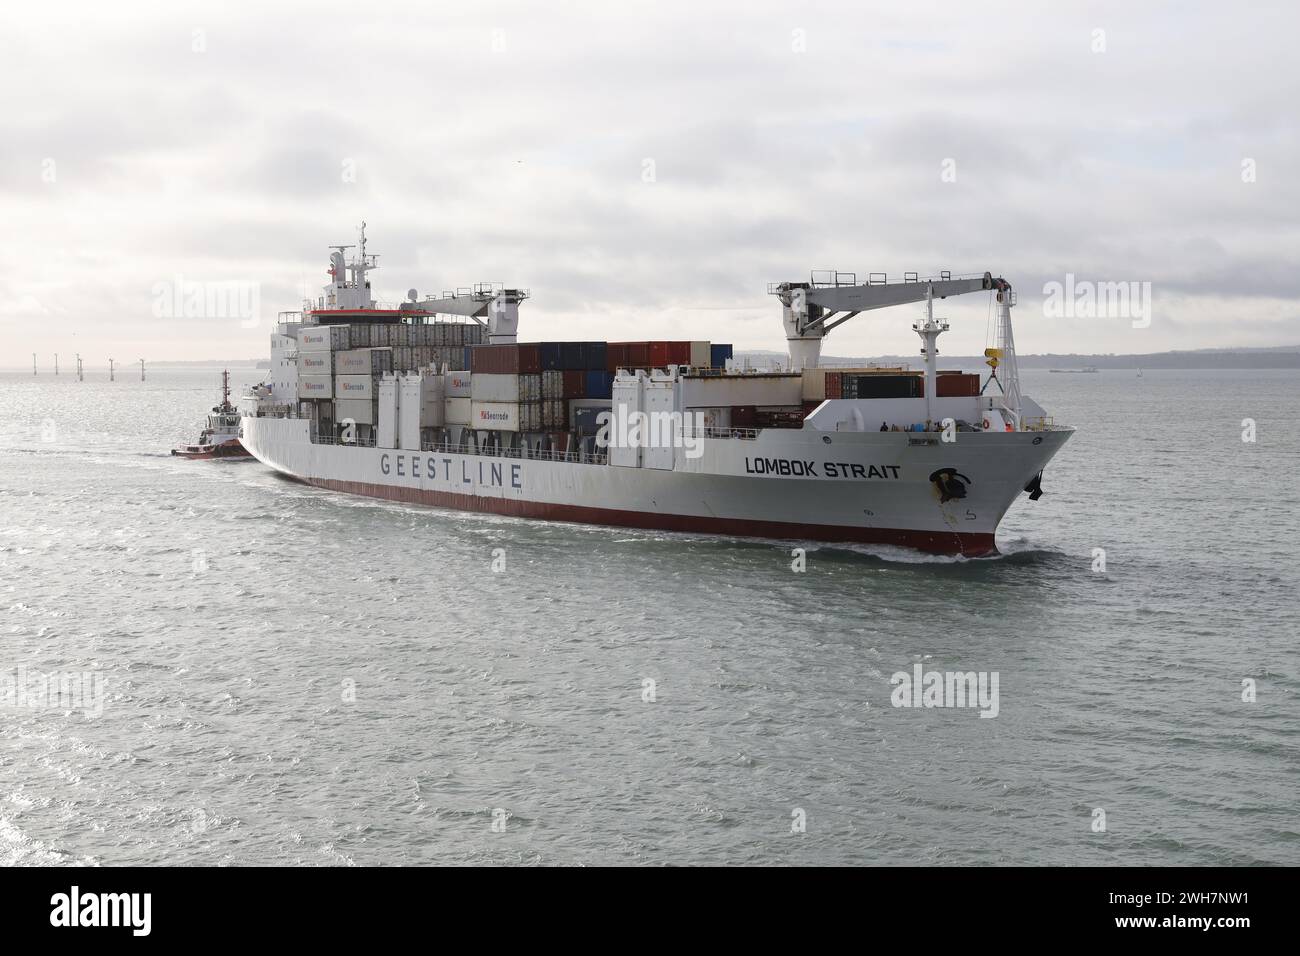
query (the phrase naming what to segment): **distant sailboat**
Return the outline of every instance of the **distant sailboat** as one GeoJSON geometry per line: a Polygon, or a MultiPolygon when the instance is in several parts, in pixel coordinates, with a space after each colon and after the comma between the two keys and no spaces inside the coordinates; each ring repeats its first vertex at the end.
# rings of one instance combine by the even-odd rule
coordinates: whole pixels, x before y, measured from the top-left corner
{"type": "Polygon", "coordinates": [[[1143,378],[1143,372],[1142,368],[1139,367],[1137,373],[1137,377],[1141,378],[1142,376],[1143,378]]]}

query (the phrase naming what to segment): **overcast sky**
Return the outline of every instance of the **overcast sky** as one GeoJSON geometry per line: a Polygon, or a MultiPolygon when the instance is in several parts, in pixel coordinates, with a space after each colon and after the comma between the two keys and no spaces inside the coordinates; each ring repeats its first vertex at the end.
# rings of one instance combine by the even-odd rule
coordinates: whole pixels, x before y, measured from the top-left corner
{"type": "MultiPolygon", "coordinates": [[[[357,222],[367,220],[377,297],[390,300],[488,280],[529,288],[520,338],[706,338],[752,348],[784,349],[778,302],[765,294],[768,281],[806,279],[813,268],[885,274],[994,271],[1019,289],[1016,329],[1021,352],[1122,352],[1300,343],[1300,132],[1297,4],[1159,3],[476,3],[384,4],[36,3],[7,7],[0,39],[1,89],[0,366],[80,351],[91,366],[107,360],[266,357],[269,321],[324,283],[328,244],[354,242],[357,222]],[[1151,282],[1150,327],[1123,316],[1049,317],[1041,306],[1045,282],[1151,282]],[[260,326],[228,317],[157,318],[159,283],[246,281],[259,290],[260,326]]],[[[912,307],[859,316],[830,335],[827,354],[913,353],[912,307]]],[[[983,293],[940,308],[954,323],[940,347],[952,355],[984,348],[989,304],[983,293]]]]}

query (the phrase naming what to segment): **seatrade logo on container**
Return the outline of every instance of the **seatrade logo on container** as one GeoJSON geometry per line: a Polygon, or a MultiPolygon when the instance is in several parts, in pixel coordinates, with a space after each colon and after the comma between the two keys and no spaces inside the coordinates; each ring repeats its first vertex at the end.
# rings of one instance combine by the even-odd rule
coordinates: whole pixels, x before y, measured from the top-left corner
{"type": "Polygon", "coordinates": [[[706,432],[706,417],[703,412],[686,412],[666,411],[646,412],[634,411],[616,417],[612,412],[604,411],[597,416],[598,429],[595,441],[598,447],[633,448],[642,449],[671,447],[684,449],[686,458],[695,459],[703,455],[703,437],[706,432]]]}
{"type": "Polygon", "coordinates": [[[890,684],[895,687],[891,694],[891,704],[896,708],[979,708],[979,718],[996,718],[999,712],[999,672],[952,672],[924,671],[922,663],[916,663],[911,673],[899,671],[890,676],[890,684]]]}
{"type": "Polygon", "coordinates": [[[260,313],[260,283],[237,280],[211,281],[188,281],[178,273],[172,280],[155,283],[152,288],[152,309],[154,317],[168,319],[234,319],[243,328],[254,328],[258,326],[260,313]]]}

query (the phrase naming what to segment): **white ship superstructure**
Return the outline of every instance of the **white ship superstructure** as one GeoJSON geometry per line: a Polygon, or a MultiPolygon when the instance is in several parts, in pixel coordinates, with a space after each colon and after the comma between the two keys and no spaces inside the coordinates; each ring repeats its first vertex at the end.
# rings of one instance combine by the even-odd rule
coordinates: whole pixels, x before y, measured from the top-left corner
{"type": "Polygon", "coordinates": [[[520,305],[529,293],[489,283],[387,306],[374,302],[367,274],[378,265],[365,253],[364,226],[355,257],[345,263],[346,246],[332,247],[329,286],[293,320],[279,323],[273,336],[272,376],[243,402],[243,443],[259,460],[287,475],[322,488],[408,502],[533,518],[702,533],[906,545],[938,553],[992,553],[997,524],[1022,491],[1037,499],[1043,469],[1070,435],[1019,389],[1011,317],[1015,296],[1009,283],[990,274],[925,278],[910,274],[900,283],[833,272],[769,287],[782,306],[791,362],[781,371],[751,372],[731,357],[731,348],[707,342],[516,342],[520,305]],[[913,328],[921,339],[924,369],[823,366],[819,349],[826,334],[860,312],[912,303],[925,309],[913,328]],[[949,326],[933,312],[937,300],[980,291],[995,297],[998,314],[998,345],[987,350],[988,376],[938,368],[937,339],[949,326]]]}

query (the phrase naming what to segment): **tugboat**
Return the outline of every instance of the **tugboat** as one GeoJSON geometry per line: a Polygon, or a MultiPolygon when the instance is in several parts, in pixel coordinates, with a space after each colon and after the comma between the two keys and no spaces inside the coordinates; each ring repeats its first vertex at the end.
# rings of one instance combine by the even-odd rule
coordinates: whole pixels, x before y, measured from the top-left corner
{"type": "Polygon", "coordinates": [[[241,432],[239,411],[229,402],[228,371],[222,371],[223,397],[221,404],[212,408],[212,413],[207,416],[207,425],[201,432],[196,443],[175,448],[170,452],[174,456],[197,460],[219,458],[223,459],[248,460],[252,457],[244,447],[240,439],[241,432]]]}

